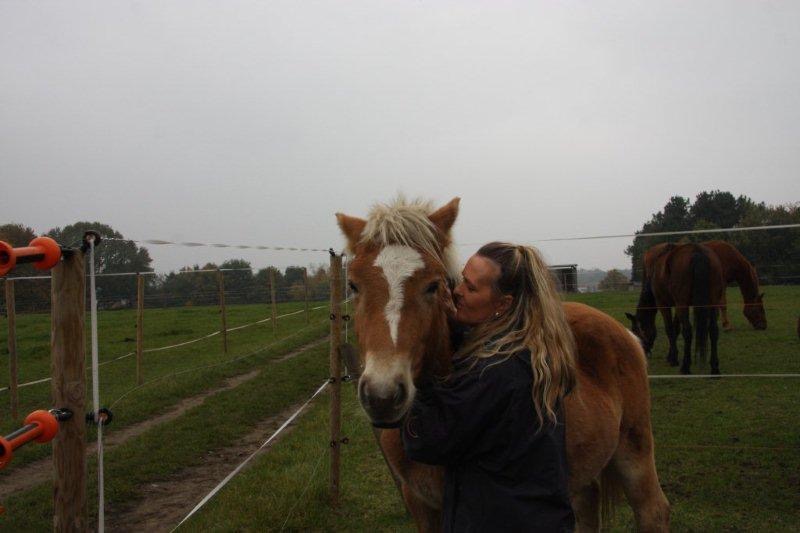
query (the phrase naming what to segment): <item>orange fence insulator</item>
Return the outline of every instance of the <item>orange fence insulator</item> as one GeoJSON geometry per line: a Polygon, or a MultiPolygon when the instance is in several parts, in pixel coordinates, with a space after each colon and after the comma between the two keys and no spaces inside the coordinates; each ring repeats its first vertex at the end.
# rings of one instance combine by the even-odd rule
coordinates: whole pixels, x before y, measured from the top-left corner
{"type": "Polygon", "coordinates": [[[14,268],[16,264],[29,263],[33,263],[34,267],[40,270],[46,270],[55,266],[61,258],[61,248],[57,242],[51,238],[47,237],[37,237],[31,241],[27,247],[19,247],[15,248],[5,242],[0,241],[0,276],[4,276],[14,268]]]}
{"type": "Polygon", "coordinates": [[[66,420],[73,416],[69,410],[53,410],[49,411],[45,410],[36,410],[29,414],[24,421],[24,426],[8,435],[0,438],[0,469],[4,468],[12,459],[14,450],[34,440],[40,443],[46,443],[53,439],[59,430],[59,421],[66,420]]]}

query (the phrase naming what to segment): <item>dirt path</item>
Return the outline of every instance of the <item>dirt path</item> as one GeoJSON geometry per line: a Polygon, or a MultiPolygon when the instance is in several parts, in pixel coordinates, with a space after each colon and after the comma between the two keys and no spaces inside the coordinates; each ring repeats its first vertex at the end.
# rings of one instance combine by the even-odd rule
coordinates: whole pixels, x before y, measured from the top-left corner
{"type": "MultiPolygon", "coordinates": [[[[255,429],[238,441],[236,445],[208,454],[201,465],[188,468],[169,478],[142,487],[134,504],[124,508],[106,508],[106,525],[109,531],[122,532],[169,532],[223,479],[262,444],[267,437],[271,434],[301,406],[300,402],[276,416],[271,417],[258,423],[255,429]]],[[[265,453],[291,431],[299,418],[297,418],[268,446],[258,451],[257,457],[265,453]]]]}
{"type": "MultiPolygon", "coordinates": [[[[164,413],[127,427],[117,432],[109,433],[104,442],[106,450],[112,448],[140,435],[155,426],[177,419],[190,409],[200,405],[208,398],[218,393],[233,389],[242,384],[257,377],[262,370],[257,369],[227,379],[222,386],[182,400],[164,413]]],[[[48,457],[15,469],[13,476],[5,477],[0,485],[0,501],[17,492],[27,490],[39,484],[52,479],[53,471],[52,457],[48,457]]],[[[276,359],[269,361],[273,364],[287,360],[328,341],[326,337],[302,346],[276,359]]],[[[96,453],[96,443],[87,444],[87,455],[96,453]]]]}

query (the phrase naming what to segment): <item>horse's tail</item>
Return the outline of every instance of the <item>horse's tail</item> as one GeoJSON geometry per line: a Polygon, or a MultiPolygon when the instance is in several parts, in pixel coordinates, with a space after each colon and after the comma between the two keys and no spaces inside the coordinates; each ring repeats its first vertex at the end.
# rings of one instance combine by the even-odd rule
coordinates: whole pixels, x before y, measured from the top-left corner
{"type": "Polygon", "coordinates": [[[691,296],[691,304],[694,308],[694,313],[696,336],[695,344],[697,352],[704,360],[709,329],[709,323],[712,316],[711,299],[711,262],[706,252],[698,246],[694,251],[691,258],[692,285],[691,296]]]}
{"type": "Polygon", "coordinates": [[[619,475],[611,465],[607,465],[601,472],[599,485],[600,491],[600,506],[601,530],[607,530],[615,514],[617,505],[621,502],[623,494],[623,486],[622,481],[619,475]]]}

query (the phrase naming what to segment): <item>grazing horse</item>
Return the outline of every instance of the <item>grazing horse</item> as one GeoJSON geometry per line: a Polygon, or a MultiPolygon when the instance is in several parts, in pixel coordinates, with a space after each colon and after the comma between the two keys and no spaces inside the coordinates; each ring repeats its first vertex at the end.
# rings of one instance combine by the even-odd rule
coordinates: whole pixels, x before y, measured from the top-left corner
{"type": "MultiPolygon", "coordinates": [[[[737,282],[744,301],[743,308],[743,314],[756,330],[763,330],[767,328],[766,314],[763,305],[763,293],[759,293],[759,284],[756,270],[750,262],[731,244],[725,241],[714,240],[700,243],[715,252],[721,264],[725,283],[737,282]]],[[[725,330],[733,329],[728,319],[725,293],[724,290],[721,305],[722,325],[725,330]]]]}
{"type": "Polygon", "coordinates": [[[718,336],[717,315],[725,286],[720,262],[715,253],[705,246],[693,243],[681,244],[666,243],[652,248],[645,255],[645,275],[635,316],[626,314],[631,319],[633,332],[641,339],[646,351],[651,351],[656,337],[655,317],[657,310],[661,310],[669,342],[667,361],[674,366],[678,366],[676,341],[678,333],[677,322],[673,322],[670,308],[675,307],[681,333],[684,339],[684,355],[681,365],[681,373],[691,374],[692,325],[689,318],[689,308],[694,307],[695,329],[695,344],[700,358],[705,361],[706,339],[711,336],[711,353],[710,362],[712,374],[719,374],[719,365],[717,349],[718,336]]]}
{"type": "MultiPolygon", "coordinates": [[[[450,233],[458,212],[459,198],[434,211],[427,203],[398,201],[393,204],[375,206],[366,220],[341,214],[336,215],[353,257],[349,265],[349,284],[354,297],[355,326],[364,368],[358,384],[359,399],[372,424],[385,427],[378,440],[395,478],[400,480],[402,495],[420,531],[440,531],[442,519],[443,468],[414,462],[405,456],[399,430],[392,427],[403,421],[413,401],[418,382],[447,376],[451,369],[452,346],[446,312],[447,284],[459,278],[450,233]]],[[[579,531],[599,531],[601,501],[611,503],[621,487],[633,510],[638,529],[642,531],[669,531],[669,504],[660,487],[655,466],[646,362],[641,347],[623,326],[604,313],[582,304],[568,303],[563,306],[577,345],[577,385],[564,401],[570,496],[579,531]]]]}

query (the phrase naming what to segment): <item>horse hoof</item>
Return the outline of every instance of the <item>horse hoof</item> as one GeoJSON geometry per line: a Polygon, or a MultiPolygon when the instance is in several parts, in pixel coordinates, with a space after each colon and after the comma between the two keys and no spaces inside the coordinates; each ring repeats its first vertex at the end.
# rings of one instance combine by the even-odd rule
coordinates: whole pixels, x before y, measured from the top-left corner
{"type": "Polygon", "coordinates": [[[680,373],[684,375],[689,375],[691,374],[691,370],[687,368],[682,367],[680,370],[680,373]]]}
{"type": "Polygon", "coordinates": [[[711,369],[711,374],[714,375],[721,375],[721,373],[719,369],[717,368],[715,369],[711,369]]]}

